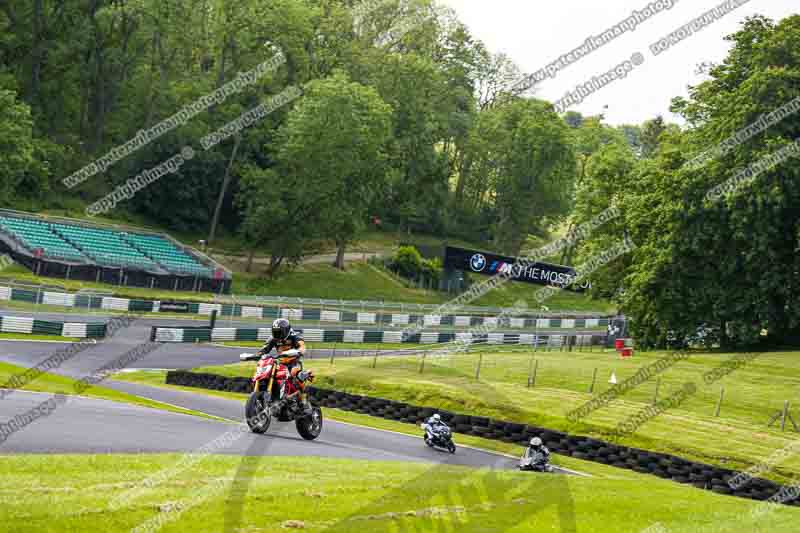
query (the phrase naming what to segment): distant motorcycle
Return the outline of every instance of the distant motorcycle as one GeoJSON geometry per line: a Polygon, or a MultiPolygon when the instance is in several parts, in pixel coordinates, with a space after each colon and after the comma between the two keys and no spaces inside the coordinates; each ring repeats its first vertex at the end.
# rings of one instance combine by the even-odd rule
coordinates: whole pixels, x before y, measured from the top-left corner
{"type": "MultiPolygon", "coordinates": [[[[306,385],[291,376],[287,365],[293,362],[297,355],[294,350],[278,356],[265,356],[260,359],[253,378],[253,390],[245,406],[246,420],[252,432],[262,434],[267,431],[273,417],[280,421],[295,421],[297,430],[301,437],[307,440],[314,440],[320,435],[323,423],[322,410],[314,405],[310,414],[306,415],[299,399],[300,392],[306,385]]],[[[240,360],[253,360],[252,356],[241,354],[240,360]]],[[[311,383],[315,377],[310,371],[306,382],[311,383]]]]}
{"type": "Polygon", "coordinates": [[[547,457],[541,452],[535,452],[531,454],[531,450],[527,448],[525,452],[522,456],[519,463],[519,470],[524,471],[547,472],[553,472],[553,467],[549,463],[547,457]]]}
{"type": "Polygon", "coordinates": [[[452,433],[449,427],[445,425],[440,425],[432,426],[424,422],[421,427],[425,432],[424,441],[430,447],[436,447],[445,449],[451,453],[455,453],[456,447],[452,439],[452,433]]]}

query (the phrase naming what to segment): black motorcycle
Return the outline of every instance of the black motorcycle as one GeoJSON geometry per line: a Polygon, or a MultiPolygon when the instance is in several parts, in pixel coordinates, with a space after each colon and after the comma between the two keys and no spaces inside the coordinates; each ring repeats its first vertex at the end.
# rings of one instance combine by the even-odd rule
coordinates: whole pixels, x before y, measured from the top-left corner
{"type": "Polygon", "coordinates": [[[520,459],[519,470],[524,471],[547,472],[552,472],[553,468],[549,463],[547,458],[543,452],[539,451],[531,453],[531,449],[528,448],[520,459]]]}
{"type": "Polygon", "coordinates": [[[452,433],[449,427],[445,425],[438,425],[432,426],[424,422],[421,427],[425,432],[424,441],[430,447],[436,447],[445,449],[451,453],[455,453],[456,448],[452,438],[452,433]]]}

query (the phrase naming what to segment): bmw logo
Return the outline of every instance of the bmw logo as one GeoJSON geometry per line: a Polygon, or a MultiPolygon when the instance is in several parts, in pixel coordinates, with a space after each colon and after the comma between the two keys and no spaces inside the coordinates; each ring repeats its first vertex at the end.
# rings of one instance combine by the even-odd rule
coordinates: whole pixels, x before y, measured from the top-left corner
{"type": "Polygon", "coordinates": [[[477,272],[481,271],[485,268],[486,264],[486,259],[484,255],[480,254],[474,254],[470,260],[470,265],[473,270],[477,272]]]}

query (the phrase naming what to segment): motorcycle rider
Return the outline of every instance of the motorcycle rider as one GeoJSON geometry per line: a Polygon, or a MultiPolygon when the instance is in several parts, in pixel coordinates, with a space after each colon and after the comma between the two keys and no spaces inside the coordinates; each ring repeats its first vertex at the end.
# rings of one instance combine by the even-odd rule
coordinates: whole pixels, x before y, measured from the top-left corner
{"type": "Polygon", "coordinates": [[[239,357],[243,361],[259,360],[274,348],[279,356],[291,350],[296,350],[296,355],[290,362],[286,364],[291,376],[300,382],[300,402],[306,415],[311,414],[312,409],[305,390],[304,383],[311,373],[303,370],[302,359],[305,353],[305,343],[302,334],[294,331],[287,319],[279,318],[272,323],[272,337],[259,351],[252,355],[239,357]]]}
{"type": "Polygon", "coordinates": [[[433,427],[440,426],[448,427],[446,423],[445,423],[441,420],[441,416],[438,413],[434,413],[426,422],[428,425],[433,427]]]}
{"type": "Polygon", "coordinates": [[[445,422],[441,420],[441,416],[437,413],[436,413],[426,420],[425,424],[427,424],[431,429],[435,431],[439,427],[449,428],[445,422]]]}
{"type": "Polygon", "coordinates": [[[526,451],[526,457],[532,457],[536,453],[541,453],[545,461],[545,464],[549,464],[550,453],[547,447],[543,445],[542,439],[538,437],[533,437],[530,442],[530,445],[526,451]]]}

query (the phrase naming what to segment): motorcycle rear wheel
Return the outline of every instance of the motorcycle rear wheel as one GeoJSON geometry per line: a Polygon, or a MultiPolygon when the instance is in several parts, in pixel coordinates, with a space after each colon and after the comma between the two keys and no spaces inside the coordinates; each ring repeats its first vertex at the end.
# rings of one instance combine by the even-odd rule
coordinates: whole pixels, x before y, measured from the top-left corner
{"type": "Polygon", "coordinates": [[[270,403],[265,392],[259,391],[251,394],[247,401],[245,408],[245,414],[247,423],[250,429],[253,433],[262,434],[268,430],[271,422],[271,417],[269,413],[270,403]]]}
{"type": "Polygon", "coordinates": [[[322,410],[318,407],[312,407],[312,415],[296,419],[296,428],[301,437],[306,440],[315,440],[320,434],[322,429],[323,421],[322,410]]]}

